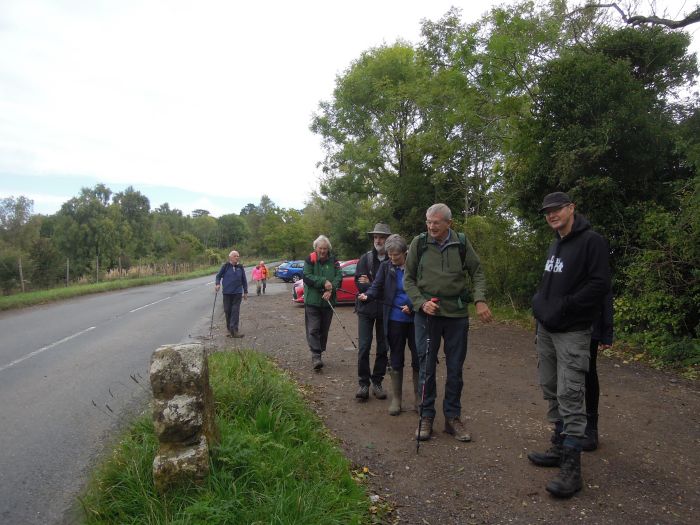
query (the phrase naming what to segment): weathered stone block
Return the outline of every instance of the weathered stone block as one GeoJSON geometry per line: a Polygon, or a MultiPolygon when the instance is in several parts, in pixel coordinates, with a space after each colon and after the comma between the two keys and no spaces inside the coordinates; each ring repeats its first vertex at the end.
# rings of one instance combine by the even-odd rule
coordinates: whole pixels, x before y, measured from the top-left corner
{"type": "Polygon", "coordinates": [[[187,446],[175,444],[161,445],[159,452],[153,462],[153,470],[154,482],[156,490],[161,493],[174,486],[191,482],[200,483],[204,481],[209,473],[209,449],[206,437],[202,434],[196,444],[187,446]]]}
{"type": "Polygon", "coordinates": [[[166,490],[169,486],[189,481],[199,482],[205,478],[209,470],[209,447],[219,442],[219,434],[215,423],[213,395],[209,383],[207,358],[203,345],[199,344],[167,345],[159,348],[153,353],[149,373],[154,396],[153,407],[154,427],[160,443],[158,455],[154,460],[153,467],[154,482],[158,491],[166,490]]]}
{"type": "Polygon", "coordinates": [[[152,355],[149,374],[154,397],[158,399],[166,399],[178,394],[200,394],[209,387],[208,365],[203,344],[195,344],[167,345],[159,347],[152,355]]]}
{"type": "Polygon", "coordinates": [[[197,440],[197,434],[202,431],[204,419],[204,403],[203,396],[177,395],[170,399],[153,401],[153,417],[156,434],[161,442],[171,443],[176,442],[187,443],[197,440]]]}

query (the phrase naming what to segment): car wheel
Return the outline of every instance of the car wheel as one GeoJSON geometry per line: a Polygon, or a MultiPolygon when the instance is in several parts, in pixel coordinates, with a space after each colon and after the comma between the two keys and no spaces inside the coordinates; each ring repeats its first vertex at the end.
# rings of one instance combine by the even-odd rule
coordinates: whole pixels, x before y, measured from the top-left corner
{"type": "Polygon", "coordinates": [[[302,279],[302,277],[298,275],[295,274],[292,278],[292,281],[295,283],[300,280],[302,279]]]}

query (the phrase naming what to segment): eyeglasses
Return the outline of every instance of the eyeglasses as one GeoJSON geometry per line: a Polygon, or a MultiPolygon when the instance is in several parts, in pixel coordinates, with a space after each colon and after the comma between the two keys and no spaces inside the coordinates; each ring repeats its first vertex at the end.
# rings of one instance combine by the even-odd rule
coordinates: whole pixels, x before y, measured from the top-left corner
{"type": "Polygon", "coordinates": [[[542,212],[545,217],[546,217],[551,214],[555,214],[570,206],[572,204],[565,204],[565,205],[555,208],[553,208],[547,209],[542,212]]]}
{"type": "Polygon", "coordinates": [[[437,226],[438,226],[447,222],[448,221],[440,220],[426,220],[425,224],[429,227],[434,225],[437,226]]]}

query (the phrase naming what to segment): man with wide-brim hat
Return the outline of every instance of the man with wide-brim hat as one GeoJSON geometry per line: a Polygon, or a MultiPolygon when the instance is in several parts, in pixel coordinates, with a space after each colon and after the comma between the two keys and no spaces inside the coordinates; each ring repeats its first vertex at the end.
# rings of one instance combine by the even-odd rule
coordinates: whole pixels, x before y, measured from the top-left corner
{"type": "MultiPolygon", "coordinates": [[[[379,399],[386,399],[387,395],[381,385],[386,373],[388,354],[383,325],[383,309],[381,303],[374,301],[356,301],[356,310],[358,317],[358,379],[359,387],[355,396],[358,401],[368,400],[370,387],[374,396],[379,399]],[[376,337],[376,353],[373,367],[370,371],[370,356],[374,330],[376,337]]],[[[361,256],[356,267],[355,280],[359,294],[367,291],[378,272],[380,264],[387,258],[384,243],[391,233],[389,226],[384,223],[376,223],[372,231],[367,232],[373,242],[373,248],[361,256]]]]}

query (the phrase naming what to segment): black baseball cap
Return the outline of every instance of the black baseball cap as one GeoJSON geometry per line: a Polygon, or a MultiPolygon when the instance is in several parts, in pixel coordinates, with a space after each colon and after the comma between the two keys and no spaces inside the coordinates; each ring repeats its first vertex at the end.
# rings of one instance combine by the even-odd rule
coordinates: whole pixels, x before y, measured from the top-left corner
{"type": "Polygon", "coordinates": [[[572,203],[572,201],[567,193],[561,192],[554,192],[545,196],[543,200],[542,205],[539,211],[541,213],[550,208],[559,208],[572,203]]]}

